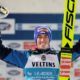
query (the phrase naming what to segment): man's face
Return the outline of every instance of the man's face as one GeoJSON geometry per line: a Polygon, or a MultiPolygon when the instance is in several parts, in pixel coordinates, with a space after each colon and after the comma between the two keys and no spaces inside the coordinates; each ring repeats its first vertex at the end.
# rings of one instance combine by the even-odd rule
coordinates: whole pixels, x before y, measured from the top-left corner
{"type": "Polygon", "coordinates": [[[39,36],[38,34],[37,41],[37,48],[40,49],[46,49],[50,47],[50,44],[48,36],[45,34],[40,34],[39,36]]]}

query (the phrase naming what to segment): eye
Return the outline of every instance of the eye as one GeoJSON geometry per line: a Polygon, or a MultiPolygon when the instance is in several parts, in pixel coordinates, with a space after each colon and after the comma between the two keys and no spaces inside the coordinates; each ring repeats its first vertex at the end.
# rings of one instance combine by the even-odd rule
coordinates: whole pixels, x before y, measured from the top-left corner
{"type": "Polygon", "coordinates": [[[40,35],[38,35],[38,38],[42,38],[42,36],[40,35]]]}
{"type": "Polygon", "coordinates": [[[45,38],[48,38],[47,34],[46,36],[45,34],[45,38]]]}
{"type": "Polygon", "coordinates": [[[44,34],[45,35],[39,35],[38,38],[48,38],[48,36],[44,34]]]}

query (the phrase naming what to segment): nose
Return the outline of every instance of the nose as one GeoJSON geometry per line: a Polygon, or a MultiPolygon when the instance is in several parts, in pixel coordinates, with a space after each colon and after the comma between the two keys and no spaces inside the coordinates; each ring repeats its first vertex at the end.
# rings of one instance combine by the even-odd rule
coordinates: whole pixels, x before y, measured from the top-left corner
{"type": "Polygon", "coordinates": [[[41,38],[42,43],[44,40],[45,42],[45,38],[41,38]]]}

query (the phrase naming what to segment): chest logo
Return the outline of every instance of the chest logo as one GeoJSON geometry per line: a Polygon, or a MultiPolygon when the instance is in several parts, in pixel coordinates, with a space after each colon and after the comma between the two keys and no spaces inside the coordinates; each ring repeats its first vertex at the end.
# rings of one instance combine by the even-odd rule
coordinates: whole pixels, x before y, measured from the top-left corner
{"type": "Polygon", "coordinates": [[[45,61],[46,60],[46,56],[44,55],[42,55],[41,58],[41,60],[45,61]]]}

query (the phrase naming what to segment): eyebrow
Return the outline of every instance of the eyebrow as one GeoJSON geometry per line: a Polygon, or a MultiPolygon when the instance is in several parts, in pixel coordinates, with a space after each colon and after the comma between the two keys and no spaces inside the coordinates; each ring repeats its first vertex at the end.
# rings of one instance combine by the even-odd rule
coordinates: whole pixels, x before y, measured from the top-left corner
{"type": "Polygon", "coordinates": [[[47,34],[46,34],[40,34],[37,36],[43,36],[41,35],[48,36],[47,34]]]}

